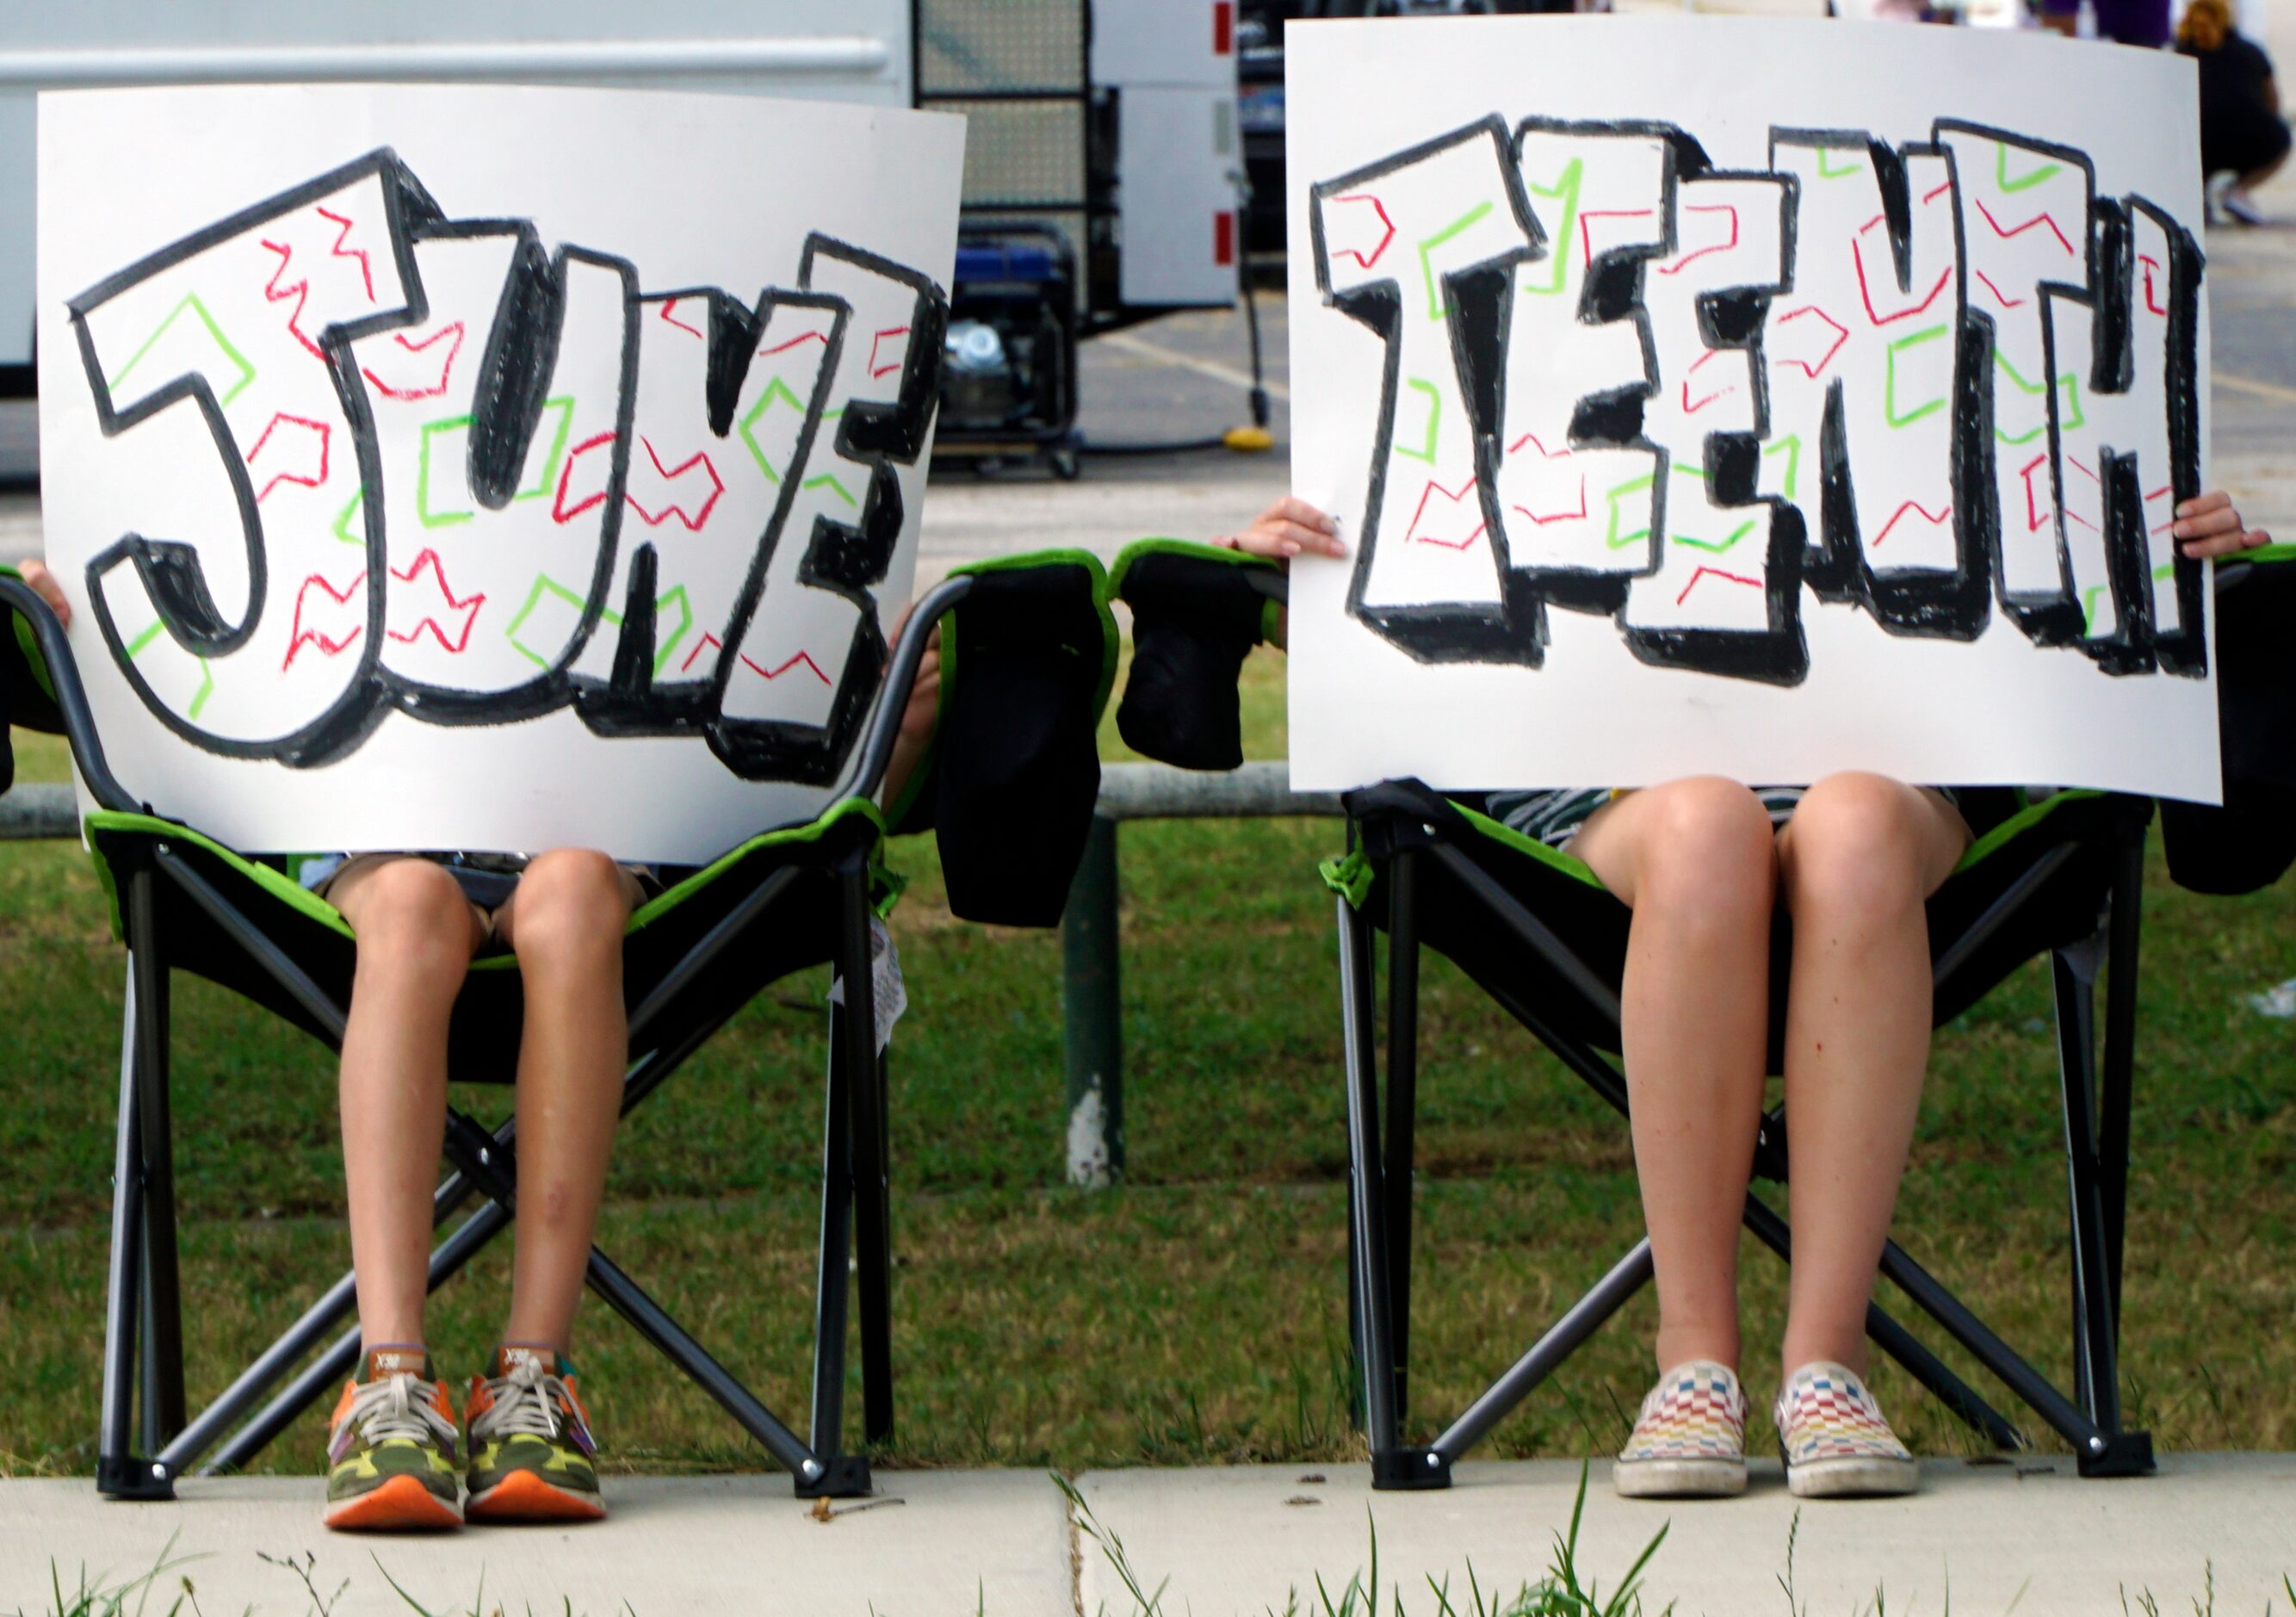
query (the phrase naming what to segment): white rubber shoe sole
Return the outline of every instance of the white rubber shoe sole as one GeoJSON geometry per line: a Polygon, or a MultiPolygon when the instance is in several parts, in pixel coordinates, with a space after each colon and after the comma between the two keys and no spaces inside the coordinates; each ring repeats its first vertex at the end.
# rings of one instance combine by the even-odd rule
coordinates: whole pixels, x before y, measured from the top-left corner
{"type": "Polygon", "coordinates": [[[1919,1482],[1918,1465],[1915,1460],[1873,1457],[1836,1457],[1786,1465],[1786,1484],[1793,1497],[1810,1498],[1897,1497],[1915,1493],[1919,1482]]]}
{"type": "Polygon", "coordinates": [[[1734,1497],[1743,1493],[1747,1486],[1747,1468],[1742,1459],[1703,1458],[1685,1459],[1653,1458],[1614,1463],[1612,1477],[1616,1492],[1621,1497],[1634,1498],[1676,1498],[1734,1497]]]}

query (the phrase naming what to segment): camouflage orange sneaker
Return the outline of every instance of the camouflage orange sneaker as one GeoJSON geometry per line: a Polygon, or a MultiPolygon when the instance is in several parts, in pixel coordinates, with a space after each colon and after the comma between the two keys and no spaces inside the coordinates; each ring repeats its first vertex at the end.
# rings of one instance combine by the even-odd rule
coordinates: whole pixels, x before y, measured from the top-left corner
{"type": "Polygon", "coordinates": [[[595,1520],[605,1516],[594,1465],[596,1448],[571,1365],[562,1356],[533,1348],[504,1346],[497,1350],[494,1375],[473,1379],[466,1404],[469,1423],[468,1518],[473,1522],[595,1520]]]}
{"type": "Polygon", "coordinates": [[[340,1530],[445,1529],[462,1524],[456,1459],[457,1424],[447,1388],[431,1378],[428,1358],[421,1349],[380,1348],[368,1354],[363,1380],[347,1383],[332,1418],[325,1526],[340,1530]]]}

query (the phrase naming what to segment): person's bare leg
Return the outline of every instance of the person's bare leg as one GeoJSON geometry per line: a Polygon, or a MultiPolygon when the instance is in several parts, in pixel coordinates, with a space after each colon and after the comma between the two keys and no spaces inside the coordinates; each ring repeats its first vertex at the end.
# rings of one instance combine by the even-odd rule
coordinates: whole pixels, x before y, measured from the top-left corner
{"type": "Polygon", "coordinates": [[[446,1105],[447,1039],[450,1012],[481,933],[478,915],[445,869],[419,858],[402,858],[348,872],[328,895],[357,935],[355,978],[341,1051],[339,1087],[351,1241],[361,1331],[367,1345],[422,1345],[432,1222],[431,1198],[439,1176],[446,1105]]]}
{"type": "Polygon", "coordinates": [[[1605,805],[1583,828],[1570,847],[1634,912],[1621,997],[1625,1070],[1630,1097],[1632,1137],[1644,1214],[1652,1246],[1660,1319],[1654,1350],[1660,1372],[1701,1358],[1737,1368],[1740,1347],[1736,1288],[1739,1230],[1760,1113],[1767,1032],[1769,936],[1776,847],[1761,802],[1737,783],[1703,776],[1640,791],[1605,805]]]}
{"type": "Polygon", "coordinates": [[[562,849],[534,858],[497,917],[497,930],[518,957],[526,1002],[517,1084],[517,1211],[509,1342],[565,1350],[581,1293],[619,1106],[628,1044],[622,975],[622,937],[632,906],[628,878],[603,854],[562,849]]]}
{"type": "Polygon", "coordinates": [[[1845,773],[1813,785],[1779,839],[1780,898],[1794,921],[1794,945],[1784,1050],[1792,1253],[1789,1315],[1782,1351],[1785,1372],[1828,1359],[1864,1375],[1866,1359],[1865,1317],[1906,1162],[1930,1050],[1932,998],[1925,899],[1947,879],[1971,840],[1965,822],[1941,797],[1880,776],[1845,773]]]}

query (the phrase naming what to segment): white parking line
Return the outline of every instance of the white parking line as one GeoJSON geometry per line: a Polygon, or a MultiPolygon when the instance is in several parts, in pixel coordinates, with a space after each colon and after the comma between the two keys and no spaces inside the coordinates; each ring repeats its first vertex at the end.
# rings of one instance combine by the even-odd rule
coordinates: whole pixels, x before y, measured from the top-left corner
{"type": "Polygon", "coordinates": [[[2234,391],[2277,402],[2296,404],[2296,390],[2277,384],[2247,378],[2218,370],[2213,373],[2211,380],[2215,385],[2228,388],[2234,391]]]}
{"type": "MultiPolygon", "coordinates": [[[[1248,390],[1253,385],[1250,374],[1218,362],[1180,353],[1123,332],[1103,333],[1091,340],[1169,365],[1187,369],[1248,390]]],[[[1274,381],[1264,381],[1262,384],[1271,398],[1289,404],[1288,388],[1274,381]]]]}

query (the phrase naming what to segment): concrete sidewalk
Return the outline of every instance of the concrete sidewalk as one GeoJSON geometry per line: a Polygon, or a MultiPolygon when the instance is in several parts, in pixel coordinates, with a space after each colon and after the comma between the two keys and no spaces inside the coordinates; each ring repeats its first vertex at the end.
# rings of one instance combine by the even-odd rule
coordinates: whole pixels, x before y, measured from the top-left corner
{"type": "MultiPolygon", "coordinates": [[[[334,1617],[407,1612],[390,1579],[433,1613],[483,1611],[682,1613],[1132,1617],[1143,1609],[1095,1534],[1119,1542],[1140,1589],[1177,1617],[1308,1610],[1366,1572],[1375,1528],[1382,1609],[1422,1616],[1441,1609],[1430,1580],[1467,1611],[1469,1578],[1501,1607],[1547,1572],[1554,1537],[1567,1530],[1580,1473],[1574,1463],[1470,1463],[1447,1493],[1373,1495],[1361,1465],[1086,1473],[1078,1482],[1094,1531],[1079,1531],[1053,1480],[1037,1472],[882,1473],[875,1500],[836,1502],[824,1521],[778,1477],[628,1478],[610,1483],[613,1519],[578,1529],[474,1530],[437,1539],[349,1539],[320,1529],[316,1479],[261,1478],[188,1483],[175,1505],[105,1504],[86,1480],[0,1482],[0,1612],[50,1613],[50,1562],[71,1596],[80,1567],[113,1588],[171,1555],[200,1557],[155,1580],[147,1610],[165,1613],[188,1575],[204,1617],[247,1611],[299,1617],[315,1605],[299,1574],[274,1563],[311,1555],[311,1580],[334,1617]]],[[[1790,1570],[1795,1609],[1826,1617],[1867,1612],[2104,1617],[2152,1596],[2165,1613],[2200,1608],[2234,1617],[2288,1611],[2283,1578],[2296,1572],[2296,1455],[2169,1456],[2152,1480],[2084,1483],[2065,1460],[1928,1464],[1923,1493],[1910,1500],[1810,1504],[1800,1512],[1768,1463],[1742,1500],[1668,1504],[1619,1501],[1595,1465],[1578,1545],[1579,1573],[1608,1593],[1662,1527],[1667,1536],[1645,1570],[1646,1610],[1726,1617],[1778,1609],[1790,1570]]]]}

